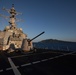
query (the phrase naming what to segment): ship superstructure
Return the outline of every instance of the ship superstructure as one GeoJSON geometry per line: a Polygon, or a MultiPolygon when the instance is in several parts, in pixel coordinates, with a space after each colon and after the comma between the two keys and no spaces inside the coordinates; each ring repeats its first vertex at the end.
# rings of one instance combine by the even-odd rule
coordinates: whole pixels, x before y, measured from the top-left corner
{"type": "MultiPolygon", "coordinates": [[[[12,49],[13,50],[17,49],[15,50],[19,49],[17,50],[29,51],[33,49],[33,47],[32,40],[33,40],[43,34],[44,32],[41,33],[35,37],[31,39],[28,39],[26,34],[24,32],[23,34],[22,28],[17,28],[16,24],[15,20],[16,22],[16,14],[17,16],[18,12],[17,13],[14,7],[14,5],[12,5],[12,8],[8,10],[7,10],[10,14],[9,19],[10,17],[9,24],[9,25],[5,27],[6,28],[2,31],[0,31],[0,50],[4,51],[7,50],[8,50],[10,53],[12,49]]],[[[4,10],[6,10],[5,7],[4,10]]],[[[0,16],[1,16],[1,15],[0,14],[0,16]]]]}
{"type": "MultiPolygon", "coordinates": [[[[15,23],[16,19],[16,15],[17,13],[14,7],[14,5],[11,6],[13,7],[9,10],[8,10],[10,14],[10,15],[9,19],[10,17],[9,24],[9,25],[5,27],[6,28],[2,31],[0,31],[0,50],[6,50],[10,48],[10,47],[14,48],[18,49],[16,48],[21,48],[22,46],[23,40],[26,39],[27,39],[27,35],[23,33],[22,28],[17,28],[16,25],[16,21],[15,23]]],[[[30,44],[30,46],[31,46],[31,45],[30,44]]]]}

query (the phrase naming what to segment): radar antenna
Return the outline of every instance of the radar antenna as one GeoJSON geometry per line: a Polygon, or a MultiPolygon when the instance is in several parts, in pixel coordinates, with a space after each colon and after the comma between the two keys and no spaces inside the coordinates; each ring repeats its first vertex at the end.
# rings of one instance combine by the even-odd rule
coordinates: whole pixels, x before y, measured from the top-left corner
{"type": "Polygon", "coordinates": [[[10,13],[10,16],[1,15],[0,13],[0,17],[1,16],[5,18],[6,19],[10,18],[9,23],[11,26],[11,28],[16,28],[16,23],[14,22],[18,21],[16,22],[23,21],[18,19],[17,20],[16,15],[22,14],[23,13],[16,12],[15,7],[14,9],[14,4],[12,4],[12,8],[10,9],[3,8],[3,10],[8,11],[6,12],[10,13]]]}

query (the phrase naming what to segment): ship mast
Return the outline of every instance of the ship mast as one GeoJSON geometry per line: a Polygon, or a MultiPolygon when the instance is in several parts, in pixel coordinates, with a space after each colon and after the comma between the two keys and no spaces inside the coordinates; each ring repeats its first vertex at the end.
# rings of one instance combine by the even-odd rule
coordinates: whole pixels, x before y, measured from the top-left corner
{"type": "Polygon", "coordinates": [[[16,28],[16,23],[15,22],[16,18],[16,14],[17,14],[15,9],[14,8],[14,4],[12,4],[12,8],[9,10],[10,16],[9,24],[11,25],[11,28],[16,28]]]}
{"type": "Polygon", "coordinates": [[[12,4],[12,8],[10,9],[3,8],[3,10],[8,11],[6,12],[10,13],[10,16],[6,16],[1,14],[0,15],[1,16],[7,19],[10,18],[9,22],[10,26],[11,29],[15,29],[16,27],[16,21],[21,21],[18,19],[16,19],[16,15],[20,14],[22,13],[16,12],[16,11],[14,7],[14,4],[12,4]]]}

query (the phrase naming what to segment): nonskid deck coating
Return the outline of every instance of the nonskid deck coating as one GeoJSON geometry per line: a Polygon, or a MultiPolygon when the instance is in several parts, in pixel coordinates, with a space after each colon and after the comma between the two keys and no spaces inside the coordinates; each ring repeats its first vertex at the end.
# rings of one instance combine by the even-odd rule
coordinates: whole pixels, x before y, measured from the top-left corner
{"type": "MultiPolygon", "coordinates": [[[[76,62],[75,61],[76,57],[75,53],[60,57],[57,58],[57,59],[42,61],[44,62],[36,63],[35,61],[39,61],[47,59],[61,55],[62,53],[61,54],[59,53],[53,52],[55,53],[49,52],[48,53],[47,52],[36,54],[30,54],[26,56],[27,55],[20,57],[11,58],[16,66],[20,66],[18,68],[21,74],[23,75],[27,74],[25,75],[30,75],[32,73],[34,75],[42,74],[47,75],[65,75],[63,74],[68,75],[72,75],[72,73],[75,73],[76,75],[75,71],[76,65],[75,67],[76,62]],[[33,65],[21,66],[28,63],[30,63],[33,65]],[[34,62],[37,64],[35,64],[31,63],[34,62]]],[[[0,62],[0,66],[4,66],[1,68],[0,69],[4,71],[0,72],[0,75],[4,75],[5,74],[6,75],[6,73],[7,71],[7,74],[8,75],[8,72],[10,73],[10,72],[12,69],[5,71],[7,69],[7,67],[2,65],[6,65],[9,66],[9,62],[7,63],[5,62],[5,64],[1,63],[0,62]],[[4,67],[5,69],[5,70],[3,69],[4,67]]],[[[1,55],[0,54],[0,58],[2,58],[3,59],[1,55]]],[[[14,55],[13,53],[12,57],[14,55]]],[[[2,61],[4,62],[5,60],[2,61]]],[[[11,73],[13,74],[12,71],[11,73]]]]}

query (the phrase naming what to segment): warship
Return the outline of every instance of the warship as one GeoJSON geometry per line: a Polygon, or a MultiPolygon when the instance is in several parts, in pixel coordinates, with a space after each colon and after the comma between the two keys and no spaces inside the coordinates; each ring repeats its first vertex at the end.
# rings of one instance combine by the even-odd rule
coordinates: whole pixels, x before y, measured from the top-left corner
{"type": "MultiPolygon", "coordinates": [[[[17,13],[14,7],[14,5],[12,5],[12,8],[7,11],[11,14],[10,15],[9,26],[6,26],[4,30],[2,31],[0,31],[0,52],[1,50],[0,55],[0,75],[32,75],[30,74],[35,75],[76,75],[76,60],[75,62],[76,58],[76,51],[66,51],[47,49],[39,49],[37,48],[35,52],[30,52],[31,50],[35,50],[33,44],[33,42],[32,41],[44,33],[45,32],[42,32],[38,35],[31,39],[28,39],[26,34],[24,32],[23,34],[22,28],[17,28],[16,23],[16,14],[17,16],[18,12],[17,13]],[[15,52],[15,50],[21,51],[19,52],[15,52]]],[[[4,10],[6,10],[5,7],[4,10]]],[[[0,16],[2,16],[1,13],[0,16]]]]}
{"type": "MultiPolygon", "coordinates": [[[[16,50],[19,49],[20,49],[27,52],[28,51],[33,50],[33,45],[32,40],[33,40],[44,33],[44,32],[41,33],[35,37],[31,39],[29,39],[27,38],[27,34],[23,33],[22,28],[17,28],[16,23],[16,15],[19,13],[15,10],[14,5],[15,4],[12,4],[12,8],[8,10],[7,10],[4,8],[2,9],[8,11],[9,14],[10,12],[9,21],[9,25],[5,27],[3,31],[0,31],[0,51],[7,51],[11,52],[15,50],[16,48],[16,50]]],[[[2,16],[1,13],[0,16],[2,16]]]]}

